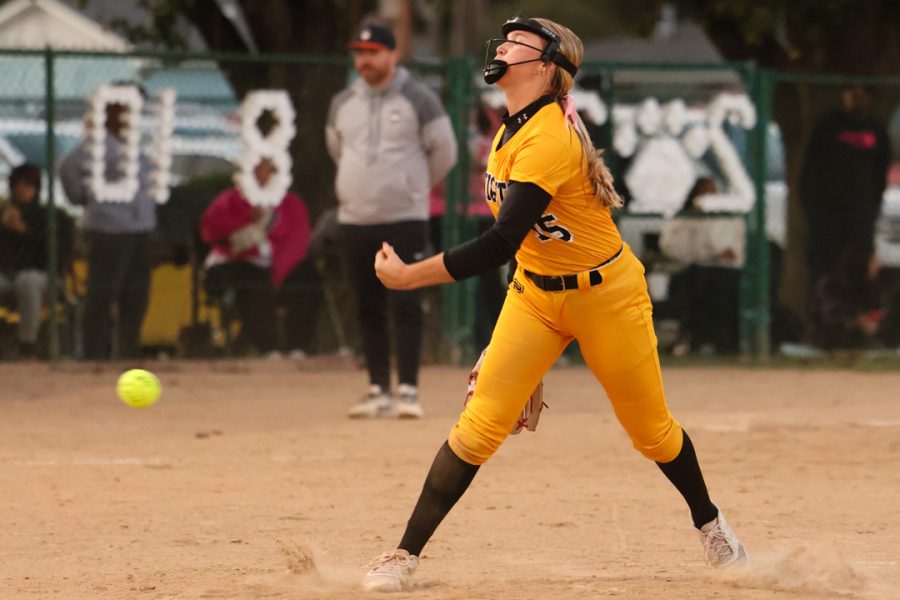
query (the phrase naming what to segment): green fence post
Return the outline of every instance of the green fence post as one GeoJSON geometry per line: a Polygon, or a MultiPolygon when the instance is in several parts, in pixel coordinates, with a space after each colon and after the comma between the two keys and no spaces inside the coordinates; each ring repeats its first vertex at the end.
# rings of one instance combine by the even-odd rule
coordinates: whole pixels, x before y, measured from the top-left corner
{"type": "Polygon", "coordinates": [[[756,187],[756,217],[759,224],[755,240],[758,254],[758,265],[756,293],[757,317],[755,343],[757,358],[767,359],[771,352],[771,344],[770,259],[766,228],[767,212],[765,184],[768,178],[768,130],[771,120],[771,111],[773,91],[773,80],[771,72],[762,69],[759,73],[758,102],[758,114],[760,142],[758,147],[756,187]]]}
{"type": "Polygon", "coordinates": [[[749,358],[754,355],[752,337],[753,309],[753,298],[752,289],[755,279],[756,264],[755,245],[752,241],[754,229],[755,210],[758,203],[758,195],[756,191],[756,149],[759,139],[756,133],[759,126],[759,119],[757,91],[758,83],[758,73],[755,68],[751,66],[743,74],[745,85],[751,100],[757,111],[757,121],[756,128],[749,134],[746,160],[749,173],[754,182],[754,207],[744,216],[745,228],[745,261],[739,283],[738,316],[739,351],[741,356],[749,358]]]}
{"type": "Polygon", "coordinates": [[[51,361],[58,361],[60,357],[60,350],[57,309],[58,283],[57,242],[57,218],[55,202],[55,97],[54,74],[54,52],[48,45],[44,52],[45,72],[45,109],[46,131],[46,173],[48,197],[47,248],[48,291],[47,293],[49,309],[49,356],[51,361]]]}
{"type": "Polygon", "coordinates": [[[755,198],[753,208],[747,216],[747,238],[746,243],[747,265],[742,276],[740,317],[741,351],[746,356],[752,356],[757,359],[767,359],[770,353],[769,255],[766,228],[766,196],[765,185],[767,177],[767,134],[771,116],[771,92],[772,88],[771,73],[750,66],[747,76],[748,86],[757,115],[756,124],[750,135],[749,156],[751,175],[754,182],[755,198]]]}
{"type": "MultiPolygon", "coordinates": [[[[465,215],[470,167],[468,142],[470,113],[473,105],[474,93],[471,74],[475,71],[472,57],[464,56],[449,60],[447,64],[449,91],[448,113],[451,119],[458,146],[457,162],[447,179],[445,188],[446,208],[443,219],[442,238],[445,249],[458,244],[468,235],[467,219],[465,215]]],[[[443,286],[442,290],[443,318],[443,337],[450,350],[452,362],[459,363],[464,357],[469,334],[468,328],[473,322],[474,305],[467,281],[443,286]]]]}

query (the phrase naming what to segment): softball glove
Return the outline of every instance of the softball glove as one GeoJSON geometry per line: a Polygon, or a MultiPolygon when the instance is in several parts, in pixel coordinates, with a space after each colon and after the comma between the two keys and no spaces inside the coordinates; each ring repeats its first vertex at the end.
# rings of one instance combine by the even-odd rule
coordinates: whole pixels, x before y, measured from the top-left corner
{"type": "MultiPolygon", "coordinates": [[[[513,435],[520,433],[523,429],[527,429],[532,432],[536,430],[542,409],[549,406],[543,400],[543,381],[540,381],[526,403],[520,415],[511,431],[513,435]]],[[[468,404],[474,394],[478,376],[488,348],[485,348],[470,373],[468,379],[467,390],[464,405],[468,404]]]]}

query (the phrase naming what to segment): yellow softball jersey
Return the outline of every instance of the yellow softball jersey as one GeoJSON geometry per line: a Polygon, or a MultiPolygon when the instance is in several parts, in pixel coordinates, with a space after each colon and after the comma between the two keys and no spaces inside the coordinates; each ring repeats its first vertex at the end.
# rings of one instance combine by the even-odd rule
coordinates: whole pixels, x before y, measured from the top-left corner
{"type": "Polygon", "coordinates": [[[544,213],[523,241],[516,255],[519,265],[532,272],[544,275],[563,275],[590,269],[614,255],[622,247],[622,239],[612,219],[610,209],[600,204],[593,194],[593,188],[589,180],[586,157],[574,127],[567,127],[563,112],[558,103],[552,102],[540,108],[498,151],[497,146],[506,128],[501,127],[493,142],[485,177],[485,195],[495,219],[510,181],[533,183],[551,195],[552,199],[544,213]]]}

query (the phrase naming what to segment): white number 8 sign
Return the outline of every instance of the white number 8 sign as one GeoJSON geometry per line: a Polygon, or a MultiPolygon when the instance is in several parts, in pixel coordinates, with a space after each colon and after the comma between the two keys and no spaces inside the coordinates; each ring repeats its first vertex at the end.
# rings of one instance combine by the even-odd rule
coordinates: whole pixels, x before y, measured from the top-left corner
{"type": "Polygon", "coordinates": [[[295,112],[290,98],[284,90],[258,90],[247,94],[240,108],[241,124],[241,137],[245,145],[245,149],[239,160],[239,170],[235,177],[235,184],[247,200],[253,205],[263,207],[274,207],[279,204],[287,192],[292,182],[291,170],[292,162],[289,150],[289,145],[296,133],[294,124],[295,112]],[[276,170],[264,186],[260,186],[254,174],[255,167],[264,159],[270,159],[276,170]],[[267,110],[272,114],[276,122],[268,134],[263,136],[257,124],[259,119],[267,110]]]}

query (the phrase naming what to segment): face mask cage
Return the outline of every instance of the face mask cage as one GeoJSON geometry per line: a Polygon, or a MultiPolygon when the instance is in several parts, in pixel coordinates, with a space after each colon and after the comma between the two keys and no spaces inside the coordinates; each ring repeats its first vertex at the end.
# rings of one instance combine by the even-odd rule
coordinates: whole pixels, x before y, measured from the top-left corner
{"type": "Polygon", "coordinates": [[[514,41],[503,38],[490,38],[485,44],[485,57],[484,64],[486,65],[495,59],[497,50],[499,46],[507,43],[519,45],[535,50],[539,56],[534,59],[545,61],[547,60],[543,57],[545,50],[522,42],[514,41]]]}

